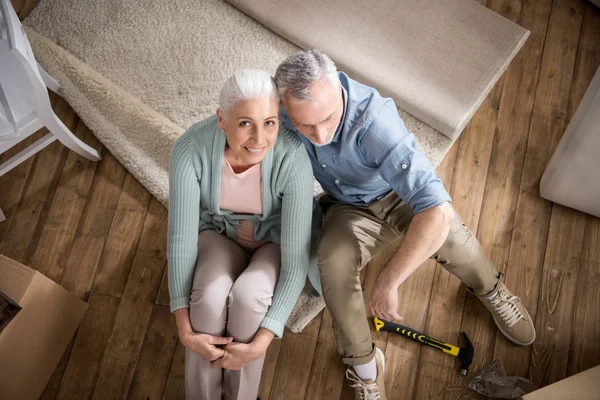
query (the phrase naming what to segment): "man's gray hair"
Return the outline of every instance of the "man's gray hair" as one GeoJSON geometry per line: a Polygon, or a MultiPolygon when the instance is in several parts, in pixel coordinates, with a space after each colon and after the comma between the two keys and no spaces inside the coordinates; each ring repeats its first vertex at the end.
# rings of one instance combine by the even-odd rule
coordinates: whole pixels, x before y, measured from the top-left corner
{"type": "Polygon", "coordinates": [[[323,78],[328,79],[331,84],[336,86],[340,84],[335,63],[323,52],[317,49],[310,49],[312,50],[301,51],[291,55],[282,62],[278,67],[275,76],[275,80],[280,96],[283,98],[286,92],[289,92],[293,99],[301,101],[310,100],[311,98],[309,89],[312,83],[323,78]]]}
{"type": "Polygon", "coordinates": [[[226,81],[221,90],[219,98],[219,107],[225,115],[234,106],[243,100],[257,98],[261,97],[265,95],[269,95],[279,104],[279,97],[275,83],[272,77],[266,72],[259,69],[245,69],[236,72],[226,81]]]}

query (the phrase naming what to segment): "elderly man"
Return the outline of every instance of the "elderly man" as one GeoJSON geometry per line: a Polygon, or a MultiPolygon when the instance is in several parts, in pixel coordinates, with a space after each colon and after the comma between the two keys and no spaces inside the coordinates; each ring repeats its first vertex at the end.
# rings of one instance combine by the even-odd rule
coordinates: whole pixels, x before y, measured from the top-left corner
{"type": "Polygon", "coordinates": [[[380,274],[368,302],[368,313],[390,320],[399,320],[397,288],[430,256],[466,284],[492,314],[499,329],[510,340],[519,345],[530,345],[535,339],[535,330],[531,318],[519,299],[507,289],[495,267],[485,256],[479,243],[451,206],[451,199],[425,155],[417,149],[414,136],[408,132],[391,99],[381,97],[376,90],[351,79],[344,72],[338,72],[335,65],[327,55],[317,50],[294,53],[279,65],[275,78],[281,96],[283,109],[280,117],[284,126],[294,131],[305,145],[316,177],[327,194],[320,200],[324,215],[318,262],[323,295],[334,322],[338,351],[344,363],[352,367],[346,374],[356,388],[356,398],[386,399],[383,377],[384,355],[372,342],[360,280],[360,270],[379,249],[405,231],[405,236],[392,259],[380,274]]]}

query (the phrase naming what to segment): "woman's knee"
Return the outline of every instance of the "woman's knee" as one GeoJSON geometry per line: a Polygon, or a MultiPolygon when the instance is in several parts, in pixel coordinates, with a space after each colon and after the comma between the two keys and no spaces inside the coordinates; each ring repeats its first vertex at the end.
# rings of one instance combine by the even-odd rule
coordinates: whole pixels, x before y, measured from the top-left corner
{"type": "Polygon", "coordinates": [[[208,321],[220,321],[224,322],[226,319],[228,295],[229,291],[222,288],[216,285],[210,285],[205,287],[193,289],[190,298],[190,320],[194,330],[206,333],[210,333],[206,328],[208,321]]]}
{"type": "Polygon", "coordinates": [[[253,274],[241,275],[234,284],[229,294],[229,305],[230,315],[239,313],[243,315],[248,313],[259,314],[266,314],[267,311],[271,304],[274,291],[274,285],[269,282],[262,282],[261,279],[253,274]]]}

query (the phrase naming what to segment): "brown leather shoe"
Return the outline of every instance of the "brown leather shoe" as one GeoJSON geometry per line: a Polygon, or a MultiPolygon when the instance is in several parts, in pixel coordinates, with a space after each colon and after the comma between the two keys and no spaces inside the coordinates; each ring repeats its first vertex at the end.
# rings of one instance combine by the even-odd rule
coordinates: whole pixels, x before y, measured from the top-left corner
{"type": "Polygon", "coordinates": [[[376,352],[375,356],[377,368],[377,377],[375,381],[369,380],[364,381],[359,378],[352,368],[347,369],[346,374],[347,379],[352,382],[351,387],[355,388],[355,400],[387,400],[385,389],[384,378],[385,358],[383,353],[380,349],[376,348],[376,352]]]}

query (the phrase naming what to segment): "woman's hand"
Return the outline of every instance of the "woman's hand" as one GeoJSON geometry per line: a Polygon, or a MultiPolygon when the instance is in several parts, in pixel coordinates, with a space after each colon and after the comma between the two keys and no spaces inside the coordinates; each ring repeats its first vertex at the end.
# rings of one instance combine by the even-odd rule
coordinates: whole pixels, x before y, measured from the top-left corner
{"type": "Polygon", "coordinates": [[[232,342],[224,347],[224,355],[211,363],[211,368],[222,368],[230,370],[238,370],[244,367],[264,354],[264,351],[261,351],[252,346],[252,343],[248,344],[244,343],[232,342]]]}
{"type": "Polygon", "coordinates": [[[209,361],[213,361],[218,359],[224,355],[224,349],[215,346],[222,345],[226,345],[231,343],[234,338],[228,337],[219,337],[201,333],[194,332],[192,328],[189,316],[189,308],[181,308],[176,310],[175,309],[175,314],[178,333],[180,340],[185,347],[198,354],[205,359],[209,361]]]}
{"type": "Polygon", "coordinates": [[[224,354],[222,357],[211,363],[212,368],[222,368],[230,370],[239,370],[253,361],[259,358],[266,353],[268,347],[274,336],[272,332],[261,327],[250,344],[232,342],[224,347],[224,354]]]}
{"type": "Polygon", "coordinates": [[[180,338],[185,347],[198,354],[203,358],[211,362],[219,359],[224,356],[225,350],[215,346],[222,345],[226,345],[231,344],[233,338],[229,337],[219,337],[201,333],[196,333],[192,332],[187,334],[180,338]]]}

